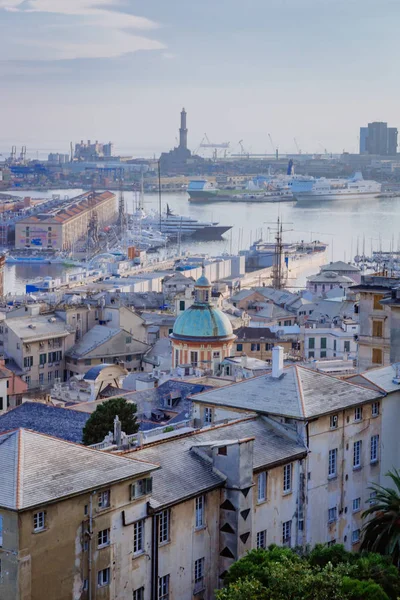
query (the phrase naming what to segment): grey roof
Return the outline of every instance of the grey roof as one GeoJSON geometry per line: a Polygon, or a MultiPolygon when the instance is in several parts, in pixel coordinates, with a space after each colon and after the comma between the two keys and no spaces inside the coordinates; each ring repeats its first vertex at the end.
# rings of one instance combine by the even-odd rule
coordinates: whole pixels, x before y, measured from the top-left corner
{"type": "Polygon", "coordinates": [[[325,271],[315,275],[307,277],[307,280],[311,283],[328,283],[326,284],[343,283],[354,284],[354,282],[351,278],[329,270],[325,270],[325,271]]]}
{"type": "Polygon", "coordinates": [[[13,510],[22,510],[39,505],[48,503],[116,482],[135,477],[156,469],[156,465],[140,462],[139,456],[136,461],[91,449],[21,428],[17,430],[0,435],[0,463],[2,467],[2,483],[0,487],[0,506],[13,510]]]}
{"type": "Polygon", "coordinates": [[[77,359],[89,356],[113,356],[123,354],[133,354],[148,351],[149,345],[133,338],[131,334],[120,328],[112,328],[101,325],[96,325],[91,329],[70,349],[66,353],[66,355],[77,359]],[[106,352],[99,352],[100,348],[108,342],[111,342],[111,345],[106,352]],[[132,341],[129,345],[125,341],[125,337],[130,337],[132,341]]]}
{"type": "Polygon", "coordinates": [[[376,386],[386,393],[400,391],[400,384],[396,383],[392,380],[396,378],[396,369],[394,365],[390,365],[390,366],[373,369],[358,374],[358,377],[361,378],[360,383],[365,385],[372,384],[376,386]]]}
{"type": "Polygon", "coordinates": [[[161,469],[153,474],[154,481],[152,498],[158,506],[169,505],[201,493],[208,489],[222,485],[225,479],[218,472],[214,471],[210,462],[192,449],[199,445],[211,444],[226,440],[230,441],[254,437],[254,445],[253,466],[255,470],[271,466],[276,463],[287,461],[297,456],[302,456],[306,454],[306,448],[275,428],[268,420],[261,417],[251,417],[224,425],[217,426],[186,435],[180,438],[158,443],[133,452],[129,456],[161,465],[161,469]]]}
{"type": "Polygon", "coordinates": [[[325,271],[346,272],[360,273],[361,272],[360,268],[348,263],[341,261],[334,261],[336,262],[331,262],[327,264],[320,267],[321,272],[325,271]]]}
{"type": "Polygon", "coordinates": [[[241,327],[235,331],[237,338],[237,342],[247,341],[254,340],[260,340],[260,338],[267,339],[279,339],[276,333],[271,331],[271,329],[266,327],[241,327]]]}
{"type": "Polygon", "coordinates": [[[53,436],[64,440],[78,443],[82,442],[82,435],[83,429],[90,415],[80,411],[33,402],[26,402],[0,416],[0,433],[23,427],[41,433],[53,436]]]}
{"type": "Polygon", "coordinates": [[[219,405],[266,414],[280,415],[293,418],[304,419],[310,418],[373,400],[381,396],[380,393],[298,365],[292,365],[285,368],[280,378],[273,378],[271,374],[260,376],[224,387],[199,394],[193,396],[193,400],[198,402],[219,405]]]}
{"type": "Polygon", "coordinates": [[[48,314],[46,315],[41,315],[22,317],[15,317],[7,319],[6,326],[14,332],[16,336],[23,340],[49,339],[48,338],[65,336],[74,331],[73,328],[68,326],[65,321],[53,314],[48,314]]]}

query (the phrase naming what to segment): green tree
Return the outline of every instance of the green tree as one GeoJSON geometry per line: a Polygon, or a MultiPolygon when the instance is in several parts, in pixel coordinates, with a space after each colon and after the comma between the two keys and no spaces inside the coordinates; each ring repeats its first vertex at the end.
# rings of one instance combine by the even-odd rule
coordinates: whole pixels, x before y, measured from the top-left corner
{"type": "Polygon", "coordinates": [[[377,484],[372,485],[370,489],[375,492],[374,502],[363,514],[363,518],[370,518],[365,525],[363,529],[363,536],[361,548],[370,551],[377,552],[381,554],[391,556],[394,562],[398,565],[400,558],[400,473],[396,468],[392,471],[388,471],[387,475],[392,480],[394,487],[384,487],[377,484]]]}
{"type": "Polygon", "coordinates": [[[132,434],[137,432],[139,427],[136,417],[137,408],[135,404],[129,403],[123,398],[114,398],[99,405],[89,418],[83,430],[83,444],[88,445],[99,443],[103,441],[106,435],[114,430],[114,418],[118,415],[121,425],[121,430],[127,434],[132,434]]]}
{"type": "Polygon", "coordinates": [[[270,600],[270,595],[267,595],[267,591],[261,583],[255,579],[249,578],[245,578],[231,584],[226,588],[217,592],[216,596],[217,600],[270,600]]]}
{"type": "Polygon", "coordinates": [[[380,585],[370,580],[362,581],[348,577],[344,577],[342,583],[342,590],[345,595],[344,597],[350,600],[389,600],[389,596],[384,591],[380,585]]]}

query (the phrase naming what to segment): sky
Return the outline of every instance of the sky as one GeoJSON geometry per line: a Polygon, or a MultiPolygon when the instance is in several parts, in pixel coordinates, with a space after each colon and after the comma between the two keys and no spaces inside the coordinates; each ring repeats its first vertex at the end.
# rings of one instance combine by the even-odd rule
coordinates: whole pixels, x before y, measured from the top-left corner
{"type": "Polygon", "coordinates": [[[202,0],[197,2],[184,0],[0,0],[0,152],[8,152],[12,145],[26,145],[29,152],[45,156],[48,151],[68,151],[70,142],[85,140],[113,141],[118,153],[151,156],[176,145],[180,110],[184,105],[188,113],[189,147],[195,151],[206,132],[212,142],[229,142],[232,153],[239,150],[239,139],[248,152],[272,152],[268,133],[282,153],[296,151],[294,137],[303,152],[356,152],[359,127],[373,120],[387,120],[391,126],[400,126],[398,103],[400,89],[398,39],[400,0],[202,0]]]}

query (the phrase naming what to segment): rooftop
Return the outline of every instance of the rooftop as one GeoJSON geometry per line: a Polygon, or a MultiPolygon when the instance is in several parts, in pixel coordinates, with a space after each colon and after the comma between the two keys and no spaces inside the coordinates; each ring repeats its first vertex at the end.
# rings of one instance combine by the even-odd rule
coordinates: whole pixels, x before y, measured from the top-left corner
{"type": "Polygon", "coordinates": [[[336,262],[331,262],[327,264],[320,267],[321,272],[325,271],[346,272],[360,273],[361,272],[360,268],[349,263],[342,261],[334,261],[336,262]]]}
{"type": "MultiPolygon", "coordinates": [[[[354,381],[369,387],[374,387],[379,389],[386,393],[388,393],[400,391],[400,384],[393,381],[397,375],[396,368],[393,364],[389,366],[376,368],[358,374],[354,377],[354,381]]],[[[399,376],[400,378],[400,371],[399,376]]]]}
{"type": "Polygon", "coordinates": [[[32,341],[57,337],[66,336],[74,331],[73,327],[68,326],[65,321],[53,314],[48,314],[46,315],[42,315],[22,317],[14,317],[7,320],[6,324],[7,328],[12,330],[17,337],[25,341],[32,341]]]}
{"type": "Polygon", "coordinates": [[[243,381],[232,385],[202,393],[193,395],[192,401],[229,407],[266,414],[282,415],[290,418],[305,419],[319,416],[376,399],[382,395],[378,392],[366,389],[361,386],[346,382],[329,375],[323,374],[298,365],[292,365],[283,369],[282,375],[278,378],[273,378],[271,373],[243,381]]]}
{"type": "Polygon", "coordinates": [[[167,506],[183,499],[197,495],[205,491],[222,485],[226,479],[213,469],[211,462],[201,457],[202,453],[192,451],[199,445],[210,444],[228,440],[232,441],[255,437],[254,444],[253,466],[255,470],[271,466],[306,454],[306,448],[283,433],[262,417],[252,417],[243,419],[224,425],[216,426],[152,445],[147,446],[125,455],[160,465],[161,469],[153,474],[154,483],[152,497],[152,503],[157,506],[167,506]]]}
{"type": "Polygon", "coordinates": [[[328,270],[327,270],[315,275],[307,277],[308,282],[313,283],[324,283],[328,284],[339,283],[343,283],[354,284],[354,282],[351,278],[336,272],[328,270]]]}
{"type": "Polygon", "coordinates": [[[260,338],[271,339],[279,339],[276,333],[272,332],[270,328],[264,327],[241,327],[235,331],[237,337],[237,341],[254,340],[259,340],[260,338]]]}
{"type": "Polygon", "coordinates": [[[22,428],[0,435],[0,462],[2,466],[2,484],[0,488],[0,506],[13,510],[23,510],[95,489],[144,474],[157,468],[156,465],[141,462],[138,456],[136,461],[91,449],[22,428]]]}
{"type": "Polygon", "coordinates": [[[96,325],[86,333],[66,354],[70,357],[78,359],[87,356],[92,353],[107,342],[112,342],[111,347],[106,353],[103,352],[102,357],[131,353],[133,354],[147,351],[149,347],[147,344],[133,338],[131,334],[119,328],[113,328],[101,325],[96,325]],[[126,337],[131,338],[131,343],[126,343],[126,337]]]}
{"type": "Polygon", "coordinates": [[[18,428],[26,428],[41,433],[53,436],[67,441],[79,443],[82,442],[82,431],[90,415],[82,412],[49,405],[36,402],[26,402],[0,416],[0,433],[18,428]]]}

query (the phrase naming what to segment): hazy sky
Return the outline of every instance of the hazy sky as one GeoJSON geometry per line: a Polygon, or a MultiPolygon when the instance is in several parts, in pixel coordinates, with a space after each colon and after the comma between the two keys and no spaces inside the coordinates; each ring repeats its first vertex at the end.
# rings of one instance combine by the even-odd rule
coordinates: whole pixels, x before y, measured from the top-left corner
{"type": "Polygon", "coordinates": [[[304,152],[356,150],[359,126],[373,120],[387,120],[393,126],[400,126],[398,29],[400,20],[400,0],[91,0],[0,0],[0,151],[8,150],[12,143],[27,145],[30,150],[68,150],[69,142],[84,139],[112,140],[120,151],[149,155],[174,146],[182,105],[188,110],[189,146],[195,150],[205,133],[214,141],[230,141],[232,150],[237,150],[241,138],[246,149],[256,152],[271,151],[268,132],[282,152],[295,152],[294,136],[304,152]]]}

